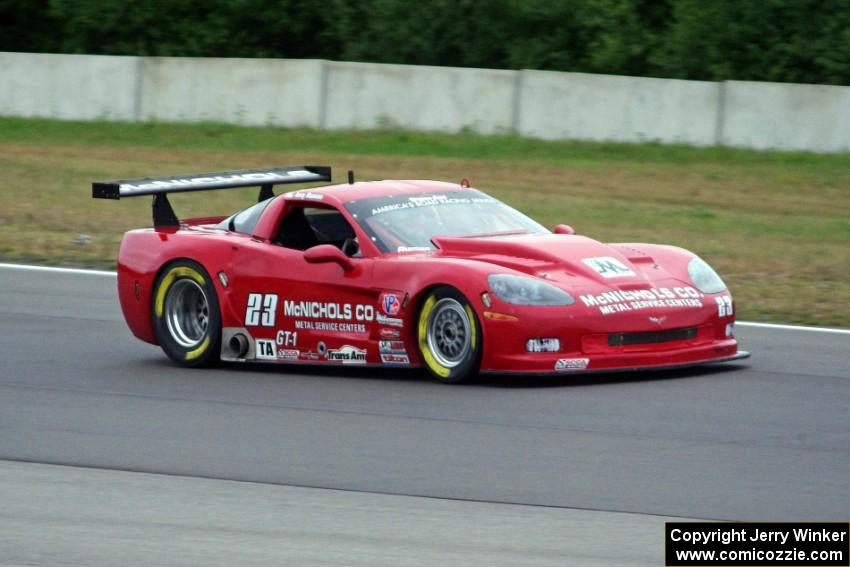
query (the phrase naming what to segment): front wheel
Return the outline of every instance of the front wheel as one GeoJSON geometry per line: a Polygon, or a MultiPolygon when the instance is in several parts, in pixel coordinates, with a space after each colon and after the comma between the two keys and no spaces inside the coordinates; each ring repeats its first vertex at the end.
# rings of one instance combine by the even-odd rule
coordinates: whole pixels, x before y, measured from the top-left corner
{"type": "Polygon", "coordinates": [[[153,316],[156,334],[163,351],[174,361],[184,366],[193,367],[206,365],[218,360],[221,334],[221,321],[218,301],[212,281],[204,268],[195,262],[188,260],[182,260],[173,263],[166,268],[157,280],[154,293],[153,316]]]}
{"type": "Polygon", "coordinates": [[[467,300],[458,290],[447,286],[442,286],[432,290],[423,301],[419,315],[417,332],[419,350],[423,361],[430,374],[440,382],[451,383],[459,383],[471,377],[477,372],[481,356],[481,330],[476,314],[467,300]]]}

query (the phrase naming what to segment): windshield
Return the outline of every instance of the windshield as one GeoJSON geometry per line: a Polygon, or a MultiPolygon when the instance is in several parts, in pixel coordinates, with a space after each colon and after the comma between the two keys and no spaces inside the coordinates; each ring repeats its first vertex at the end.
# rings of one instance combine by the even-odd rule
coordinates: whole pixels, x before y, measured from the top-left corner
{"type": "Polygon", "coordinates": [[[345,206],[383,252],[403,252],[412,249],[435,249],[431,239],[438,236],[473,237],[495,237],[519,234],[544,234],[548,232],[545,228],[516,210],[477,190],[465,189],[453,192],[383,197],[350,202],[345,206]]]}

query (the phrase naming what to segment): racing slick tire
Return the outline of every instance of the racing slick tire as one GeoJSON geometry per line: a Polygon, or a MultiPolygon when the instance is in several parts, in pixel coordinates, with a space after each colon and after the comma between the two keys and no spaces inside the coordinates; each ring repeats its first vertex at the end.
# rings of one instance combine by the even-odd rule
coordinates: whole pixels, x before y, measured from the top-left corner
{"type": "Polygon", "coordinates": [[[221,321],[219,305],[213,282],[204,268],[196,262],[189,260],[179,260],[168,265],[157,278],[153,296],[152,313],[156,335],[162,349],[170,358],[182,366],[197,367],[218,362],[221,336],[221,321]]]}
{"type": "Polygon", "coordinates": [[[421,304],[417,327],[417,343],[423,363],[430,374],[440,382],[449,383],[459,383],[469,379],[477,373],[481,358],[482,348],[482,336],[480,324],[474,310],[464,295],[454,288],[447,286],[439,286],[430,291],[421,304]]]}

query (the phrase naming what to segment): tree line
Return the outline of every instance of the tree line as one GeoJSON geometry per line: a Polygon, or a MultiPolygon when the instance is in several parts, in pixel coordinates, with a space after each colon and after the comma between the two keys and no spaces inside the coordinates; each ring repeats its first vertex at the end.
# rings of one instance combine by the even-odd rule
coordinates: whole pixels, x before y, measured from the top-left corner
{"type": "Polygon", "coordinates": [[[752,80],[850,85],[850,0],[204,0],[0,0],[0,51],[18,51],[163,56],[313,58],[354,61],[515,69],[520,68],[706,80],[752,80]]]}

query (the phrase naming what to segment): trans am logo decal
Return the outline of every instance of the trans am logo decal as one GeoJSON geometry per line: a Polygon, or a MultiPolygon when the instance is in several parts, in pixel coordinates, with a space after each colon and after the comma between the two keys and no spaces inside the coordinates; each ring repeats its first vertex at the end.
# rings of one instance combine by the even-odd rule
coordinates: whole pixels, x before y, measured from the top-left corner
{"type": "Polygon", "coordinates": [[[326,358],[331,361],[339,361],[345,364],[362,364],[366,362],[366,351],[349,345],[344,346],[334,350],[326,350],[326,358]]]}

